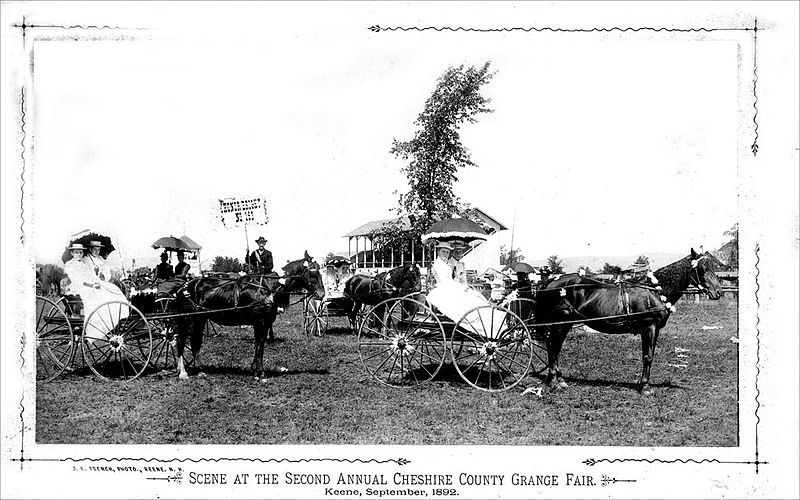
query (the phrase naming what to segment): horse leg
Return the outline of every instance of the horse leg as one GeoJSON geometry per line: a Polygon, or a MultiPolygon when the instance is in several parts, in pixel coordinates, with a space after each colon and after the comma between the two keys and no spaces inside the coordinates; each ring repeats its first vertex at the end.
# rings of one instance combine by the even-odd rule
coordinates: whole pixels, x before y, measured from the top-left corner
{"type": "Polygon", "coordinates": [[[651,395],[652,391],[649,385],[649,380],[651,367],[654,356],[655,347],[658,331],[655,325],[651,324],[641,331],[642,344],[642,371],[639,382],[641,394],[651,395]]]}
{"type": "Polygon", "coordinates": [[[178,375],[181,380],[185,380],[189,378],[188,374],[186,371],[183,355],[185,347],[186,337],[191,327],[191,322],[183,321],[179,320],[176,324],[177,331],[176,334],[177,366],[178,375]]]}
{"type": "Polygon", "coordinates": [[[361,305],[358,301],[352,299],[350,311],[348,313],[348,318],[350,325],[351,329],[354,333],[357,331],[358,325],[356,324],[357,320],[357,311],[360,309],[361,305]]]}
{"type": "Polygon", "coordinates": [[[203,345],[203,334],[205,333],[207,321],[204,319],[199,319],[192,322],[192,338],[190,342],[192,349],[193,363],[198,375],[203,376],[200,372],[200,349],[203,345]]]}
{"type": "Polygon", "coordinates": [[[548,374],[545,382],[554,389],[559,388],[566,388],[567,384],[563,379],[558,363],[558,360],[562,346],[571,328],[570,326],[555,326],[550,329],[550,334],[547,345],[548,351],[548,374]]]}
{"type": "Polygon", "coordinates": [[[254,379],[257,380],[266,381],[263,363],[263,357],[265,341],[265,329],[264,320],[258,319],[253,322],[254,340],[254,355],[251,367],[254,373],[254,379]]]}

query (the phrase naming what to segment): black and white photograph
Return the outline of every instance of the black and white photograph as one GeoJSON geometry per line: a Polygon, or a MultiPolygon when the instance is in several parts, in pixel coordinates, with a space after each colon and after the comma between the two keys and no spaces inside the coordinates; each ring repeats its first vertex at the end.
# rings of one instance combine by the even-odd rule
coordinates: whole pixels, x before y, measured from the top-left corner
{"type": "Polygon", "coordinates": [[[794,498],[798,497],[798,287],[799,5],[795,2],[236,2],[22,2],[2,2],[2,352],[2,498],[794,498]]]}

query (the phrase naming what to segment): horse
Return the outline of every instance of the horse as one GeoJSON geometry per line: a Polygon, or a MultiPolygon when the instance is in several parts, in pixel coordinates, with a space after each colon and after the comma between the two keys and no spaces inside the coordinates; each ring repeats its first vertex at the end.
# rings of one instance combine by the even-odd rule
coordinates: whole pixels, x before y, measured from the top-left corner
{"type": "Polygon", "coordinates": [[[202,343],[202,335],[207,321],[227,326],[253,325],[255,344],[254,358],[251,367],[255,378],[265,382],[267,377],[263,362],[264,346],[267,332],[271,329],[283,301],[288,304],[289,293],[303,289],[320,300],[324,294],[322,279],[318,269],[306,252],[305,257],[284,266],[285,276],[281,278],[274,276],[239,276],[227,278],[209,277],[196,278],[187,282],[177,293],[176,308],[179,315],[176,319],[178,370],[180,379],[188,378],[185,368],[183,354],[187,336],[191,336],[191,347],[196,363],[202,343]],[[180,317],[180,313],[196,313],[200,313],[180,317]]]}
{"type": "Polygon", "coordinates": [[[721,284],[714,271],[718,260],[707,252],[698,255],[692,248],[690,255],[655,271],[648,275],[650,283],[639,281],[606,282],[575,274],[556,276],[541,284],[535,292],[535,311],[537,323],[573,322],[565,325],[541,326],[549,331],[548,346],[548,371],[546,383],[554,388],[566,388],[558,363],[559,354],[565,339],[573,324],[579,321],[602,333],[630,333],[642,335],[642,370],[639,382],[639,391],[644,394],[652,394],[649,384],[650,372],[659,333],[664,327],[676,303],[690,284],[707,293],[710,299],[717,300],[721,295],[721,284]]]}
{"type": "MultiPolygon", "coordinates": [[[[355,331],[357,313],[363,305],[374,306],[385,300],[402,296],[421,291],[421,274],[419,268],[416,264],[405,264],[384,272],[380,273],[373,277],[357,274],[346,280],[344,288],[344,296],[352,301],[348,317],[351,328],[355,331]]],[[[376,317],[382,317],[382,311],[376,311],[376,317]]]]}

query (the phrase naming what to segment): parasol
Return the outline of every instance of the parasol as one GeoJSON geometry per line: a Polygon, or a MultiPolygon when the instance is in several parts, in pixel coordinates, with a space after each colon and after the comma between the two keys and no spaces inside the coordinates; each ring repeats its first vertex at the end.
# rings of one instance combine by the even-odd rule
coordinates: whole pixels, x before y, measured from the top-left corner
{"type": "MultiPolygon", "coordinates": [[[[105,259],[109,254],[115,250],[110,237],[86,229],[72,235],[67,246],[70,246],[75,243],[80,243],[87,249],[84,253],[88,253],[88,249],[92,241],[99,241],[103,245],[100,250],[100,256],[105,259]]],[[[66,263],[68,261],[72,258],[71,250],[65,250],[62,254],[62,262],[66,263]]]]}
{"type": "Polygon", "coordinates": [[[194,251],[184,240],[177,238],[173,236],[166,236],[158,239],[151,245],[153,249],[163,248],[164,250],[171,251],[194,251]]]}
{"type": "Polygon", "coordinates": [[[331,266],[338,267],[346,264],[350,265],[350,260],[347,258],[339,255],[335,255],[326,259],[325,266],[331,266]]]}
{"type": "Polygon", "coordinates": [[[488,240],[488,235],[480,225],[468,219],[455,217],[439,221],[430,226],[422,236],[422,242],[425,243],[431,240],[439,240],[458,239],[467,242],[477,240],[488,240]]]}
{"type": "Polygon", "coordinates": [[[524,262],[515,262],[508,266],[513,272],[518,273],[536,273],[535,269],[530,265],[524,262]]]}

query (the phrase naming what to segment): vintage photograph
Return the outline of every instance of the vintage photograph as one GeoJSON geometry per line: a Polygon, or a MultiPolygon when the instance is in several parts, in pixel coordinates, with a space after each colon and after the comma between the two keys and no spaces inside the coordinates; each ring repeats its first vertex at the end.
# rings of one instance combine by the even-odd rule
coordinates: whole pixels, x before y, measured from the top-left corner
{"type": "MultiPolygon", "coordinates": [[[[264,495],[264,490],[247,490],[236,472],[193,468],[174,449],[202,458],[265,456],[325,460],[382,455],[406,472],[272,466],[257,484],[282,484],[270,497],[416,497],[408,485],[424,485],[424,496],[629,495],[605,488],[646,480],[634,471],[600,476],[590,456],[645,456],[654,449],[759,465],[758,435],[761,356],[780,347],[761,342],[760,261],[771,231],[762,227],[764,196],[752,165],[768,143],[754,107],[760,30],[782,28],[776,7],[767,21],[728,3],[713,16],[676,18],[655,27],[645,11],[636,31],[617,29],[609,16],[570,18],[562,3],[547,24],[514,19],[515,8],[533,17],[539,5],[434,4],[430,21],[422,5],[354,3],[153,4],[87,9],[81,20],[62,6],[3,3],[4,63],[3,144],[19,170],[2,172],[17,202],[3,205],[3,241],[15,245],[16,297],[3,296],[4,315],[13,314],[24,332],[4,331],[4,374],[14,371],[23,394],[3,393],[4,421],[19,426],[18,443],[4,442],[3,459],[16,468],[37,457],[68,466],[75,482],[129,464],[149,486],[212,485],[209,490],[175,489],[163,496],[215,496],[235,478],[240,496],[264,495]],[[510,445],[516,454],[569,453],[573,447],[603,447],[569,470],[512,473],[487,466],[450,470],[424,466],[424,452],[477,457],[510,445]],[[587,489],[558,491],[559,482],[587,489]],[[364,485],[389,485],[382,495],[364,485]]],[[[797,207],[785,217],[797,257],[797,207]]],[[[786,330],[796,357],[797,330],[786,330]]]]}

